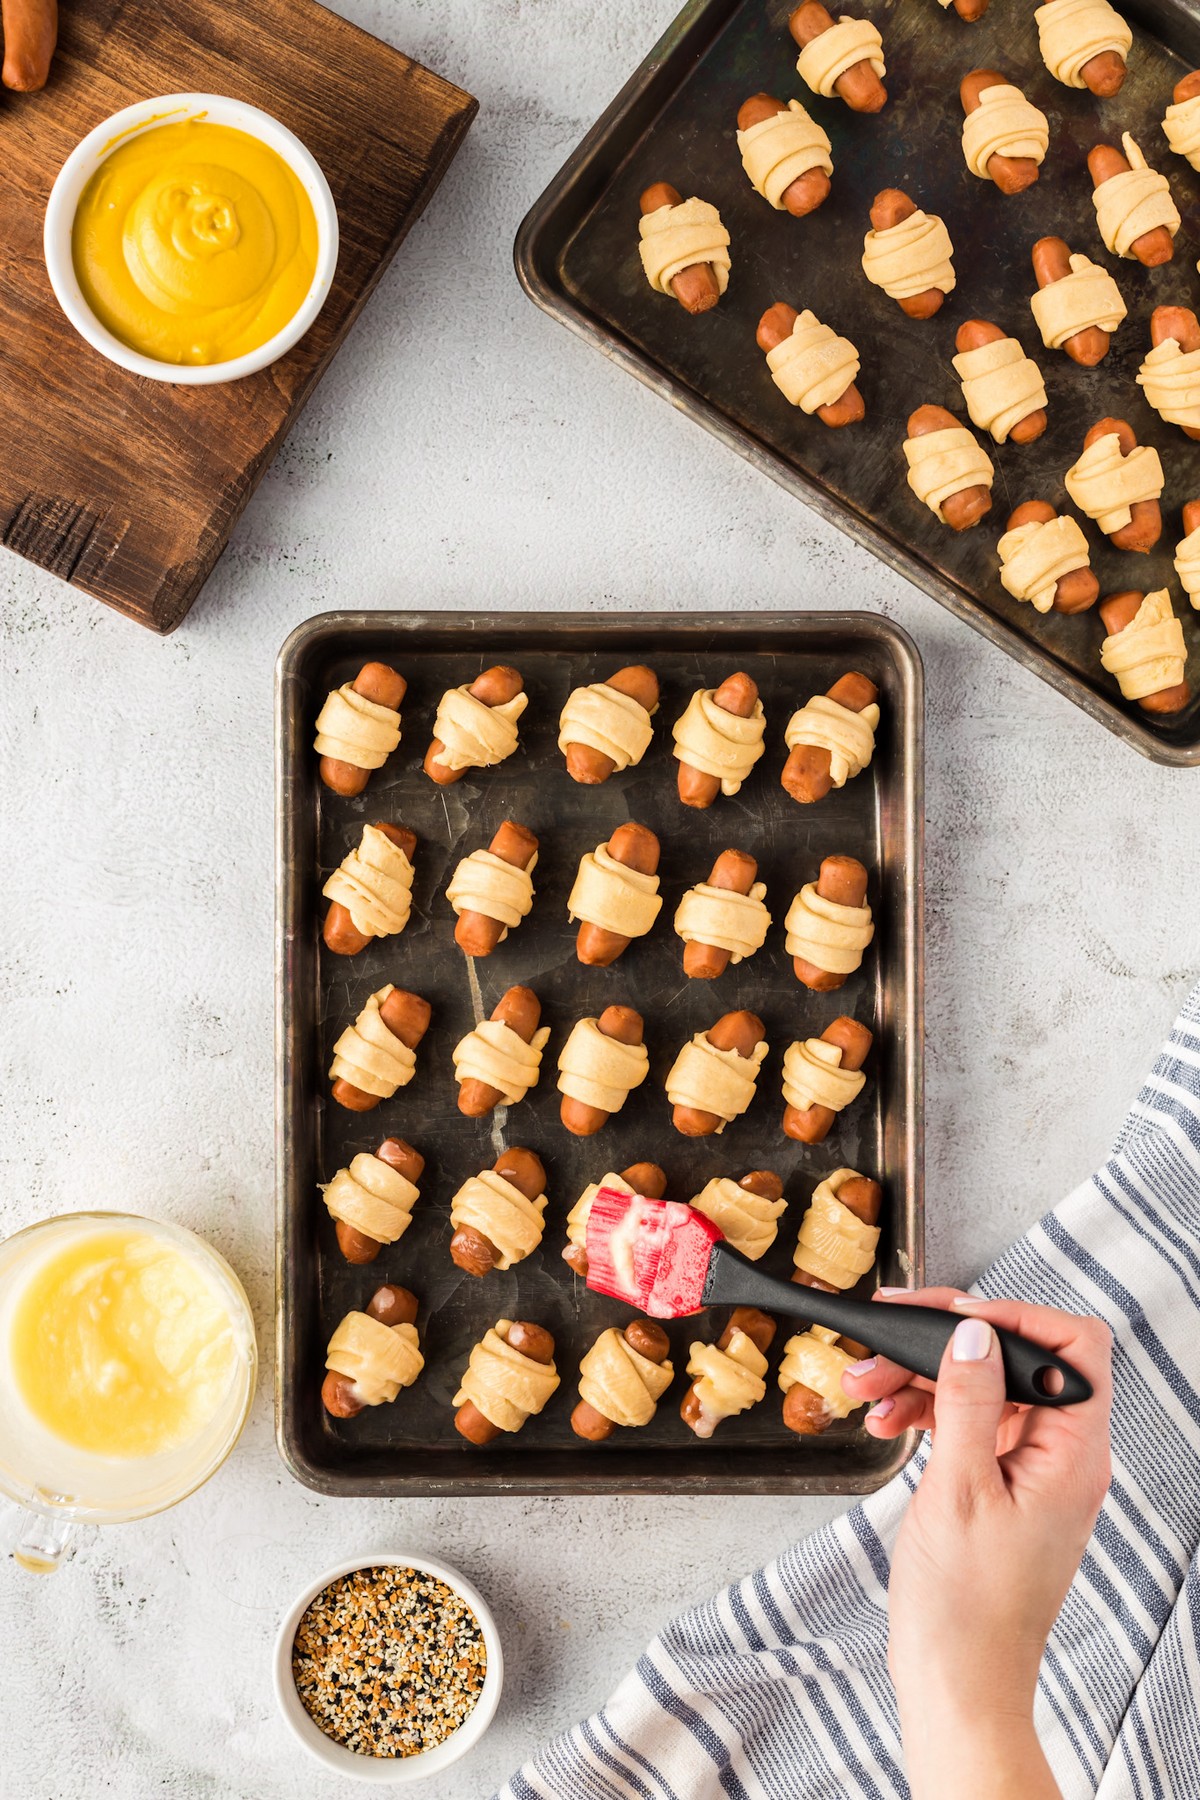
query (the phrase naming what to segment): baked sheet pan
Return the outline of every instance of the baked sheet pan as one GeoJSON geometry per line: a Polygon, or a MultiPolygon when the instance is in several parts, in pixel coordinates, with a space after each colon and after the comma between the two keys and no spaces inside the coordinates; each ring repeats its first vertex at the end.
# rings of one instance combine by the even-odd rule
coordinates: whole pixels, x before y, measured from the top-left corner
{"type": "Polygon", "coordinates": [[[881,1175],[886,1195],[878,1270],[864,1285],[919,1282],[923,1263],[922,972],[923,696],[921,664],[910,639],[888,620],[862,613],[745,616],[330,613],[302,625],[283,646],[277,674],[277,1066],[278,1444],[297,1479],[326,1494],[361,1495],[634,1492],[870,1492],[906,1459],[911,1443],[879,1444],[853,1419],[810,1441],[785,1431],[775,1373],[791,1323],[780,1321],[765,1401],[701,1444],[678,1418],[689,1341],[719,1335],[724,1312],[670,1326],[676,1378],[650,1426],[589,1446],[569,1431],[579,1359],[605,1326],[629,1319],[628,1308],[590,1292],[561,1259],[567,1212],[588,1182],[640,1159],[662,1161],[673,1197],[690,1198],[712,1174],[772,1167],[786,1180],[789,1206],[763,1268],[786,1277],[800,1220],[815,1182],[844,1162],[881,1175]],[[609,970],[580,966],[564,904],[580,856],[633,816],[661,836],[663,915],[609,970]],[[338,1320],[390,1278],[418,1294],[425,1373],[399,1400],[342,1423],[326,1417],[319,1400],[326,1344],[338,1320]],[[548,1215],[542,1247],[515,1269],[475,1280],[450,1262],[449,1200],[460,1184],[510,1143],[533,1147],[547,1166],[548,1215]],[[481,1451],[454,1431],[452,1399],[472,1345],[498,1317],[534,1319],[554,1331],[562,1386],[542,1415],[481,1451]],[[766,753],[739,795],[698,814],[677,802],[670,727],[697,685],[713,685],[737,667],[759,681],[768,720],[766,753]],[[838,994],[812,995],[793,978],[781,924],[792,894],[833,849],[857,855],[869,866],[878,933],[861,969],[838,994]],[[413,916],[405,933],[344,960],[320,944],[323,882],[372,819],[402,820],[418,833],[413,916]],[[771,1045],[753,1106],[718,1138],[688,1141],[673,1130],[662,1081],[678,1046],[725,1011],[744,1005],[763,1015],[771,1045]],[[851,666],[865,671],[883,690],[877,753],[869,770],[817,806],[798,807],[778,784],[790,711],[851,666]],[[653,743],[641,765],[592,789],[571,782],[556,746],[558,716],[570,688],[642,659],[657,670],[664,690],[653,743]],[[687,982],[670,920],[681,893],[732,843],[757,855],[774,921],[766,948],[716,982],[687,982]],[[352,1115],[329,1100],[330,1044],[372,991],[389,979],[426,995],[434,1011],[412,1084],[368,1115],[352,1115]],[[645,1016],[651,1075],[595,1139],[573,1139],[558,1120],[556,1055],[574,1019],[620,1000],[645,1016]],[[379,657],[407,676],[402,745],[356,801],[333,797],[319,784],[312,726],[327,691],[379,657]],[[552,1030],[538,1088],[519,1106],[480,1122],[458,1114],[451,1049],[512,983],[532,985],[552,1030]],[[470,965],[456,946],[444,886],[459,856],[486,842],[506,815],[525,821],[541,838],[534,911],[489,958],[470,965]],[[428,1160],[408,1233],[366,1269],[344,1263],[317,1185],[390,1133],[408,1138],[428,1160]],[[518,750],[505,764],[440,790],[420,770],[439,695],[497,660],[518,666],[530,695],[518,750]],[[867,1089],[823,1145],[808,1149],[783,1137],[779,1071],[784,1047],[846,1010],[875,1026],[867,1089]]]}

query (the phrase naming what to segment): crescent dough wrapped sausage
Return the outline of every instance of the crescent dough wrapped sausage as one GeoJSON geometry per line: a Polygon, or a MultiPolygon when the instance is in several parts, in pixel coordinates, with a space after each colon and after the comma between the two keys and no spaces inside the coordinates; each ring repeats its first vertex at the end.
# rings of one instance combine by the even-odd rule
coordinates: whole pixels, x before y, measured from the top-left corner
{"type": "Polygon", "coordinates": [[[529,1044],[504,1021],[490,1018],[482,1021],[455,1046],[453,1057],[456,1081],[476,1080],[501,1093],[505,1105],[516,1105],[537,1084],[544,1047],[550,1033],[550,1026],[540,1026],[529,1044]]]}
{"type": "Polygon", "coordinates": [[[388,1326],[365,1312],[351,1311],[343,1319],[331,1337],[325,1363],[326,1369],[346,1377],[352,1384],[353,1397],[363,1407],[393,1402],[400,1389],[413,1385],[425,1365],[419,1347],[417,1329],[411,1324],[388,1326]]]}
{"type": "Polygon", "coordinates": [[[988,164],[992,155],[1029,159],[1040,165],[1048,151],[1049,123],[1045,115],[1028,100],[1020,88],[1006,83],[996,83],[980,92],[977,108],[965,117],[962,132],[962,148],[967,167],[977,177],[989,180],[988,164]]]}
{"type": "Polygon", "coordinates": [[[640,1354],[616,1327],[605,1330],[581,1360],[579,1390],[581,1399],[614,1424],[628,1428],[642,1427],[653,1419],[659,1399],[673,1380],[674,1368],[669,1359],[659,1364],[640,1354]]]}
{"type": "Polygon", "coordinates": [[[1088,543],[1077,521],[1070,515],[1062,515],[1047,523],[1027,523],[1006,531],[999,540],[998,551],[1001,562],[1000,577],[1003,587],[1019,601],[1030,601],[1039,613],[1051,611],[1058,581],[1071,570],[1091,567],[1088,543]]]}
{"type": "Polygon", "coordinates": [[[653,729],[651,713],[632,697],[601,682],[573,689],[560,715],[559,750],[565,753],[570,744],[579,744],[595,750],[612,760],[616,773],[640,762],[652,739],[653,729]]]}
{"type": "Polygon", "coordinates": [[[518,1432],[529,1417],[540,1412],[561,1383],[555,1365],[539,1363],[509,1345],[506,1338],[513,1322],[502,1318],[472,1350],[452,1405],[459,1407],[469,1401],[500,1431],[518,1432]]]}
{"type": "Polygon", "coordinates": [[[1030,306],[1046,348],[1059,349],[1069,339],[1088,328],[1097,327],[1108,333],[1115,331],[1127,314],[1127,307],[1111,274],[1082,254],[1072,253],[1069,259],[1072,273],[1033,293],[1030,298],[1030,306]]]}
{"type": "Polygon", "coordinates": [[[1189,597],[1192,607],[1200,610],[1200,526],[1180,540],[1176,548],[1174,564],[1182,586],[1189,597]]]}
{"type": "Polygon", "coordinates": [[[774,382],[790,403],[808,415],[840,398],[856,380],[861,366],[858,351],[849,340],[837,334],[806,308],[798,314],[790,335],[768,352],[766,358],[774,382]]]}
{"type": "Polygon", "coordinates": [[[1150,167],[1131,134],[1127,131],[1122,134],[1122,148],[1131,167],[1102,182],[1092,193],[1101,238],[1110,252],[1126,257],[1133,257],[1132,245],[1146,233],[1162,225],[1174,236],[1182,222],[1172,198],[1167,177],[1150,167]]]}
{"type": "Polygon", "coordinates": [[[398,711],[366,698],[347,683],[329,692],[317,720],[314,748],[318,754],[367,770],[379,769],[401,741],[400,715],[398,711]]]}
{"type": "Polygon", "coordinates": [[[866,1402],[853,1400],[844,1390],[841,1378],[844,1372],[854,1364],[856,1358],[836,1346],[837,1332],[815,1326],[788,1340],[778,1375],[778,1384],[784,1395],[797,1385],[806,1387],[826,1403],[826,1425],[836,1419],[843,1419],[866,1402]]]}
{"type": "Polygon", "coordinates": [[[1106,51],[1114,51],[1125,60],[1132,46],[1132,31],[1123,18],[1104,0],[1049,0],[1035,11],[1042,57],[1051,74],[1065,85],[1081,89],[1086,86],[1081,71],[1090,60],[1106,51]]]}
{"type": "Polygon", "coordinates": [[[734,1249],[752,1261],[758,1261],[773,1244],[777,1235],[779,1218],[786,1208],[786,1198],[774,1200],[751,1192],[731,1177],[713,1177],[689,1203],[718,1226],[734,1249]]]}
{"type": "Polygon", "coordinates": [[[1123,698],[1134,700],[1180,685],[1184,680],[1187,652],[1181,623],[1174,615],[1168,590],[1164,588],[1146,594],[1134,619],[1124,630],[1103,640],[1100,654],[1103,667],[1117,679],[1123,698]]]}
{"type": "Polygon", "coordinates": [[[791,1043],[784,1055],[782,1089],[786,1103],[803,1112],[819,1104],[836,1113],[840,1112],[860,1094],[867,1079],[862,1070],[846,1070],[841,1067],[842,1051],[840,1047],[821,1038],[814,1037],[791,1043]]]}
{"type": "Polygon", "coordinates": [[[1147,445],[1138,445],[1127,455],[1122,455],[1117,433],[1106,433],[1085,450],[1063,479],[1071,500],[1108,535],[1131,523],[1133,504],[1159,498],[1164,484],[1164,475],[1157,450],[1147,445]]]}
{"type": "Polygon", "coordinates": [[[1200,94],[1181,102],[1174,102],[1168,106],[1162,122],[1162,129],[1173,152],[1185,158],[1194,169],[1200,170],[1200,94]]]}
{"type": "Polygon", "coordinates": [[[587,1224],[595,1197],[601,1188],[608,1188],[620,1193],[633,1194],[630,1184],[614,1172],[608,1172],[599,1181],[589,1184],[583,1191],[568,1215],[566,1235],[569,1243],[585,1249],[587,1224]]]}
{"type": "Polygon", "coordinates": [[[673,726],[676,759],[703,773],[720,780],[722,793],[727,796],[735,795],[764,752],[765,716],[761,700],[757,700],[750,717],[739,717],[714,704],[714,689],[699,689],[694,692],[686,710],[673,726]]]}
{"type": "Polygon", "coordinates": [[[904,440],[903,451],[909,466],[908,483],[913,492],[945,522],[942,507],[947,498],[967,488],[978,486],[991,487],[994,476],[993,463],[972,433],[962,426],[953,426],[904,440]]]}
{"type": "Polygon", "coordinates": [[[875,731],[880,719],[880,708],[874,701],[857,713],[825,695],[814,695],[791,716],[785,731],[785,744],[790,751],[801,745],[827,749],[830,755],[830,776],[834,787],[839,788],[870,765],[875,745],[875,731]]]}
{"type": "Polygon", "coordinates": [[[795,1267],[832,1287],[843,1291],[852,1287],[873,1267],[881,1229],[867,1224],[837,1199],[838,1190],[848,1181],[860,1178],[852,1168],[840,1168],[832,1173],[815,1188],[801,1224],[793,1260],[795,1267]]]}
{"type": "Polygon", "coordinates": [[[647,935],[662,907],[658,874],[644,874],[617,861],[611,854],[605,842],[582,857],[567,903],[570,921],[583,920],[630,939],[647,935]]]}
{"type": "Polygon", "coordinates": [[[955,355],[952,360],[961,382],[968,413],[973,423],[990,434],[997,443],[1004,443],[1013,427],[1031,413],[1047,406],[1047,396],[1041,372],[1016,339],[1007,337],[955,355]]]}
{"type": "Polygon", "coordinates": [[[785,919],[786,936],[785,947],[789,955],[801,958],[829,974],[848,975],[860,967],[863,953],[874,937],[874,926],[869,903],[857,908],[824,898],[812,882],[804,885],[794,898],[785,919]]]}
{"type": "Polygon", "coordinates": [[[644,1044],[625,1044],[600,1032],[597,1017],[586,1017],[576,1022],[558,1058],[559,1078],[557,1084],[559,1091],[585,1105],[597,1108],[611,1115],[619,1111],[631,1091],[645,1081],[649,1068],[649,1056],[644,1044]]]}
{"type": "Polygon", "coordinates": [[[765,1377],[768,1365],[767,1358],[744,1332],[736,1328],[731,1332],[729,1346],[723,1350],[713,1343],[692,1342],[686,1371],[694,1382],[699,1415],[692,1428],[696,1436],[708,1439],[724,1419],[740,1414],[761,1401],[766,1392],[765,1377]]]}
{"type": "Polygon", "coordinates": [[[403,931],[410,917],[413,867],[404,849],[374,825],[366,824],[358,847],[350,851],[322,888],[323,896],[345,907],[357,932],[367,938],[396,935],[403,931]]]}
{"type": "Polygon", "coordinates": [[[334,1220],[343,1222],[381,1245],[394,1243],[401,1238],[411,1222],[412,1209],[419,1197],[419,1188],[398,1170],[373,1154],[359,1152],[346,1168],[339,1169],[331,1181],[322,1190],[326,1207],[334,1220]]]}
{"type": "Polygon", "coordinates": [[[865,234],[862,267],[866,278],[896,300],[908,299],[935,287],[947,294],[955,288],[956,279],[952,263],[953,248],[948,231],[942,219],[917,208],[908,218],[882,231],[871,229],[865,234]]]}
{"type": "Polygon", "coordinates": [[[1148,352],[1135,378],[1138,385],[1142,386],[1147,401],[1164,420],[1190,430],[1200,429],[1200,351],[1184,352],[1175,338],[1168,338],[1148,352]]]}
{"type": "Polygon", "coordinates": [[[370,996],[354,1024],[344,1030],[335,1043],[333,1059],[329,1073],[332,1080],[344,1080],[365,1093],[386,1099],[412,1080],[416,1062],[415,1052],[393,1035],[380,1016],[381,1005],[393,991],[395,984],[388,983],[370,996]]]}
{"type": "Polygon", "coordinates": [[[654,290],[670,295],[672,279],[684,269],[698,263],[708,263],[712,266],[720,294],[726,292],[731,264],[729,249],[730,239],[716,206],[693,196],[673,206],[663,206],[641,217],[639,225],[641,261],[648,280],[654,290]]]}
{"type": "Polygon", "coordinates": [[[489,1240],[500,1254],[494,1266],[501,1270],[507,1270],[530,1255],[542,1239],[547,1196],[544,1192],[531,1200],[492,1168],[468,1178],[453,1196],[450,1205],[451,1224],[456,1231],[464,1227],[473,1229],[489,1240]]]}
{"type": "Polygon", "coordinates": [[[833,168],[830,140],[825,132],[798,100],[791,99],[786,109],[758,122],[747,130],[737,132],[737,141],[746,173],[756,191],[777,210],[785,209],[782,197],[793,181],[816,167],[831,176],[833,168]]]}
{"type": "Polygon", "coordinates": [[[684,943],[697,942],[727,951],[732,964],[737,964],[755,954],[764,944],[771,921],[771,915],[764,903],[766,888],[763,882],[755,882],[747,895],[699,882],[684,893],[674,916],[674,930],[684,943]]]}
{"type": "Polygon", "coordinates": [[[470,693],[468,684],[447,690],[442,696],[435,719],[433,735],[443,747],[438,757],[439,763],[452,770],[494,766],[511,755],[518,745],[518,721],[528,703],[528,694],[523,690],[499,706],[489,706],[470,693]]]}
{"type": "Polygon", "coordinates": [[[761,1039],[747,1059],[732,1049],[722,1050],[712,1046],[704,1032],[700,1030],[680,1051],[666,1077],[666,1093],[671,1104],[695,1109],[715,1115],[721,1120],[716,1133],[722,1133],[727,1124],[745,1112],[754,1097],[759,1070],[768,1050],[767,1042],[761,1039]]]}
{"type": "Polygon", "coordinates": [[[837,80],[860,62],[867,61],[881,81],[886,73],[881,34],[870,21],[841,15],[831,28],[822,32],[802,48],[797,59],[797,70],[812,91],[824,97],[834,97],[837,80]]]}
{"type": "Polygon", "coordinates": [[[479,913],[504,925],[499,941],[503,941],[531,910],[534,895],[532,872],[537,862],[536,851],[527,868],[518,868],[486,849],[477,849],[459,862],[446,889],[446,896],[457,916],[467,911],[479,913]]]}

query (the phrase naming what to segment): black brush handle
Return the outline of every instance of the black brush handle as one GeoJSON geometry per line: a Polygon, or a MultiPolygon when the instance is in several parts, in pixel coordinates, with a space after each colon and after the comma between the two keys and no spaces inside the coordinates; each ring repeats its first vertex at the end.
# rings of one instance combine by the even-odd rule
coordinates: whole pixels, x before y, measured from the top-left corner
{"type": "MultiPolygon", "coordinates": [[[[938,1374],[946,1344],[964,1314],[921,1306],[857,1301],[768,1276],[723,1243],[714,1243],[703,1293],[704,1304],[752,1305],[807,1320],[853,1339],[919,1375],[934,1380],[938,1374]]],[[[1001,1345],[1008,1400],[1019,1404],[1060,1407],[1090,1400],[1093,1387],[1075,1368],[1055,1354],[1010,1331],[993,1326],[1001,1345]],[[1050,1371],[1057,1371],[1062,1380],[1061,1390],[1051,1394],[1044,1385],[1050,1371]]]]}

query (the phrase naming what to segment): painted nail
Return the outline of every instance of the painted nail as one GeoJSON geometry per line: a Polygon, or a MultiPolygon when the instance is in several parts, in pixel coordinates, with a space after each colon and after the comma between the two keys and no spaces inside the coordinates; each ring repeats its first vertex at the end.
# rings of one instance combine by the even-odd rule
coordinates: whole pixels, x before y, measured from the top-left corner
{"type": "Polygon", "coordinates": [[[965,1318],[956,1326],[953,1337],[953,1360],[960,1362],[976,1362],[987,1359],[993,1340],[992,1328],[986,1321],[976,1318],[965,1318]]]}
{"type": "Polygon", "coordinates": [[[908,1292],[907,1288],[897,1287],[881,1286],[876,1290],[878,1297],[889,1298],[908,1292]]]}
{"type": "Polygon", "coordinates": [[[877,1358],[871,1357],[850,1365],[843,1373],[858,1378],[864,1376],[875,1369],[877,1365],[877,1358]]]}
{"type": "Polygon", "coordinates": [[[895,1408],[895,1400],[889,1397],[881,1400],[869,1410],[866,1416],[869,1419],[884,1419],[890,1416],[895,1408]]]}

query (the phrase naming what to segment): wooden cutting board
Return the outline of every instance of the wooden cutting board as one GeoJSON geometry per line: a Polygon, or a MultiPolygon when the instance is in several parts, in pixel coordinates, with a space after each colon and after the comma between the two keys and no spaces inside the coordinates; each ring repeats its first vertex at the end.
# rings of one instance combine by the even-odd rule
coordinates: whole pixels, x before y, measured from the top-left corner
{"type": "Polygon", "coordinates": [[[400,243],[442,177],[478,107],[475,99],[310,0],[61,0],[60,48],[45,92],[0,96],[0,543],[159,632],[174,630],[195,599],[250,495],[400,243]],[[261,106],[294,131],[315,155],[331,186],[340,221],[340,257],[330,297],[313,328],[294,350],[267,370],[238,382],[193,389],[146,381],[110,364],[79,338],[57,307],[40,248],[44,210],[54,176],[74,145],[100,121],[136,99],[179,91],[215,92],[261,106]]]}

